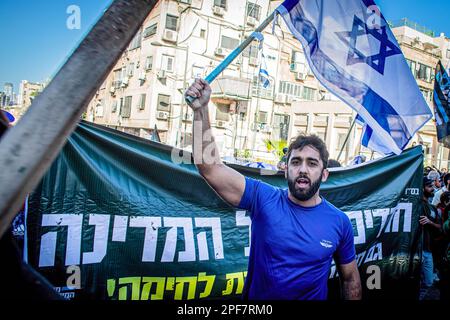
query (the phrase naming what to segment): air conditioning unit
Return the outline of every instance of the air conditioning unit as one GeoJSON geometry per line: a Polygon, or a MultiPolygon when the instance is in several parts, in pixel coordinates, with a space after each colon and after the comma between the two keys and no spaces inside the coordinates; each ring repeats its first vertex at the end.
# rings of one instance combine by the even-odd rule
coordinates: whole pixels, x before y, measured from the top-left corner
{"type": "Polygon", "coordinates": [[[249,60],[249,65],[258,66],[258,58],[254,57],[250,57],[249,60]]]}
{"type": "Polygon", "coordinates": [[[254,131],[258,131],[262,128],[260,128],[260,124],[258,123],[252,123],[250,127],[251,130],[254,131]]]}
{"type": "Polygon", "coordinates": [[[219,6],[213,6],[213,14],[219,16],[223,16],[225,12],[225,9],[219,6]]]}
{"type": "Polygon", "coordinates": [[[226,124],[226,122],[224,121],[218,120],[220,121],[216,121],[216,127],[220,128],[224,128],[226,124]]]}
{"type": "Polygon", "coordinates": [[[288,104],[292,104],[293,100],[294,100],[292,96],[286,96],[286,103],[288,104]]]}
{"type": "Polygon", "coordinates": [[[168,112],[158,111],[156,117],[158,119],[163,120],[167,120],[169,116],[169,113],[168,112]]]}
{"type": "Polygon", "coordinates": [[[123,78],[121,82],[121,86],[124,87],[128,86],[129,82],[129,81],[128,77],[124,77],[126,78],[123,78]]]}
{"type": "Polygon", "coordinates": [[[111,94],[114,94],[116,89],[115,86],[111,86],[109,91],[110,91],[111,94]]]}
{"type": "Polygon", "coordinates": [[[266,124],[261,124],[261,126],[260,127],[262,132],[270,133],[272,129],[270,125],[266,124]]]}
{"type": "Polygon", "coordinates": [[[224,48],[221,47],[217,47],[219,48],[216,48],[215,53],[215,55],[220,56],[225,56],[228,52],[228,50],[224,48]]]}
{"type": "Polygon", "coordinates": [[[253,17],[248,16],[247,19],[247,25],[254,26],[256,25],[258,21],[253,17]]]}
{"type": "Polygon", "coordinates": [[[157,78],[159,79],[163,79],[166,78],[166,71],[164,70],[159,70],[157,74],[157,78]]]}
{"type": "Polygon", "coordinates": [[[184,116],[183,121],[192,122],[193,120],[193,113],[189,112],[185,113],[184,116]]]}
{"type": "Polygon", "coordinates": [[[139,76],[139,80],[141,81],[145,81],[146,79],[146,74],[143,70],[142,72],[140,72],[139,76]]]}
{"type": "Polygon", "coordinates": [[[296,72],[295,75],[295,79],[298,80],[305,80],[307,78],[307,74],[302,72],[296,72]]]}
{"type": "Polygon", "coordinates": [[[286,103],[286,96],[282,94],[276,94],[275,98],[275,102],[280,103],[286,103]]]}
{"type": "Polygon", "coordinates": [[[176,42],[177,40],[177,32],[172,30],[166,29],[165,29],[163,33],[162,39],[169,42],[176,42]]]}

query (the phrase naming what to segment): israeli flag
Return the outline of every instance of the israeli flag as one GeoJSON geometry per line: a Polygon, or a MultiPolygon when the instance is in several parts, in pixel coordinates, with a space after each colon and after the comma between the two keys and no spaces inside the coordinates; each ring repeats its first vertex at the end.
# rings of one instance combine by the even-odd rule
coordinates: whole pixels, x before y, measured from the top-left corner
{"type": "Polygon", "coordinates": [[[399,46],[388,25],[373,0],[286,0],[276,10],[283,18],[293,35],[301,42],[311,69],[316,77],[325,87],[355,110],[365,126],[365,133],[362,143],[373,150],[385,154],[393,153],[400,154],[415,133],[433,116],[420,91],[401,51],[399,46]]]}
{"type": "Polygon", "coordinates": [[[262,56],[259,72],[259,80],[261,85],[265,88],[267,88],[270,84],[269,74],[267,69],[267,65],[265,57],[263,53],[261,53],[261,58],[262,56]]]}

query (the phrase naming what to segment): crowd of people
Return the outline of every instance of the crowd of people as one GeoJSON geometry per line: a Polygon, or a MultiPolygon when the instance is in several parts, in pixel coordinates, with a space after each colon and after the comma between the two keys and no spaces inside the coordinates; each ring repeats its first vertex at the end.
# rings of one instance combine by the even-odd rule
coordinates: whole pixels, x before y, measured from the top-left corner
{"type": "Polygon", "coordinates": [[[439,170],[434,167],[426,167],[424,171],[423,182],[423,210],[419,220],[421,226],[422,252],[420,300],[440,298],[444,300],[448,300],[450,296],[450,222],[449,218],[450,204],[450,174],[446,168],[439,170]]]}

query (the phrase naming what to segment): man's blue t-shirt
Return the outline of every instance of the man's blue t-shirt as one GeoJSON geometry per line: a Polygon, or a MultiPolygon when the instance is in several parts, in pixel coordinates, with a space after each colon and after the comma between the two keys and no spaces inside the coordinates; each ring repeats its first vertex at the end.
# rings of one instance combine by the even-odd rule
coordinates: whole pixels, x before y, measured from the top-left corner
{"type": "Polygon", "coordinates": [[[269,300],[273,299],[294,300],[326,300],[328,291],[327,284],[333,257],[337,264],[347,264],[355,260],[355,252],[353,230],[350,220],[344,213],[322,198],[321,203],[313,207],[303,207],[292,202],[288,197],[288,190],[274,187],[261,181],[246,177],[245,191],[238,208],[249,210],[252,222],[251,231],[251,245],[248,272],[244,290],[244,297],[253,300],[269,300]]]}

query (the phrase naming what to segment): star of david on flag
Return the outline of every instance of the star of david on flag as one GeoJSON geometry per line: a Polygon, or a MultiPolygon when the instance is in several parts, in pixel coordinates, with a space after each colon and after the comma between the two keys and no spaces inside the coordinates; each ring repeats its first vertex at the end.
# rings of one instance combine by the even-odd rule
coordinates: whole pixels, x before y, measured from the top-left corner
{"type": "Polygon", "coordinates": [[[358,114],[358,122],[364,126],[362,144],[370,149],[384,154],[399,153],[405,148],[415,133],[432,117],[432,113],[420,91],[392,32],[383,16],[378,16],[379,25],[371,25],[375,4],[373,0],[286,0],[276,10],[282,17],[292,34],[301,42],[311,70],[322,85],[355,110],[358,114]]]}

